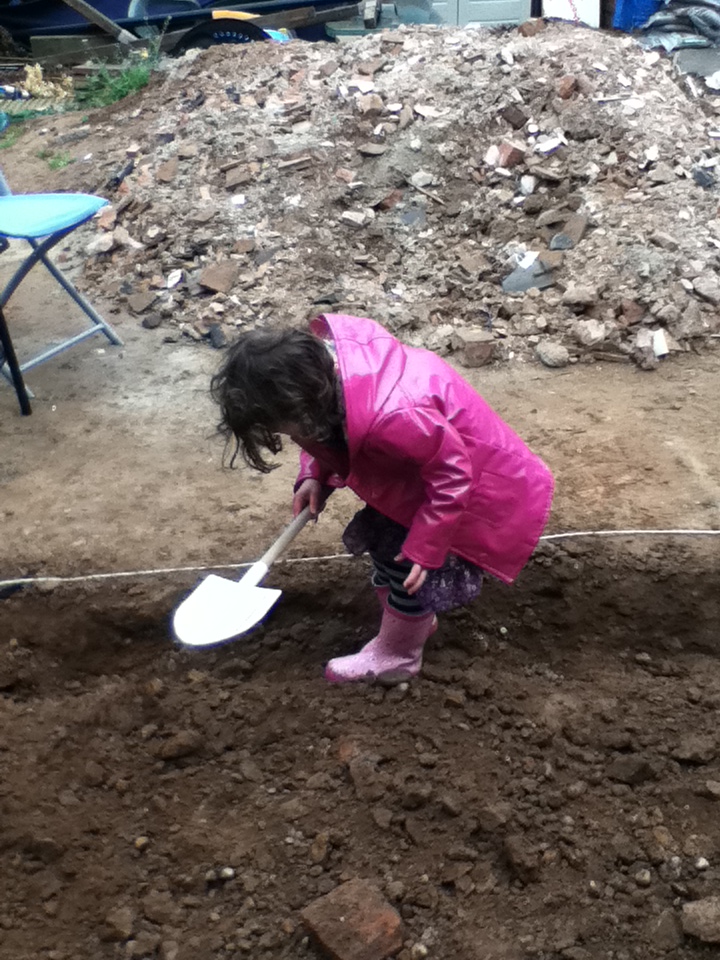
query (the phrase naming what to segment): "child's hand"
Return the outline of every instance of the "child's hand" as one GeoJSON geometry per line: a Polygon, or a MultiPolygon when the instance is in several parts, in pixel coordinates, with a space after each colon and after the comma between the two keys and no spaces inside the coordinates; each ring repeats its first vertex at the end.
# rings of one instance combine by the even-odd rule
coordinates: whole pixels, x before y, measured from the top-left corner
{"type": "Polygon", "coordinates": [[[293,516],[297,516],[305,507],[309,505],[312,516],[316,518],[324,508],[326,500],[325,492],[322,485],[319,481],[310,478],[305,480],[296,491],[293,500],[293,516]]]}
{"type": "MultiPolygon", "coordinates": [[[[425,582],[427,575],[427,570],[417,563],[414,563],[408,576],[404,581],[403,586],[411,596],[418,592],[425,582]]],[[[399,562],[405,559],[401,554],[395,557],[395,562],[399,562]]]]}

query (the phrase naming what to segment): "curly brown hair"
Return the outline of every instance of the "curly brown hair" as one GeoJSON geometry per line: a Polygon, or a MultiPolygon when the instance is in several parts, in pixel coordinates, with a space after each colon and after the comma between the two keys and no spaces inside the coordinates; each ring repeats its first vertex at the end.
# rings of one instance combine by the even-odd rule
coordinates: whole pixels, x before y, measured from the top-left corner
{"type": "Polygon", "coordinates": [[[329,440],[341,430],[343,420],[340,384],[336,375],[332,356],[321,340],[306,331],[296,330],[257,329],[243,334],[231,347],[211,382],[211,395],[222,410],[218,430],[229,443],[236,442],[229,464],[234,467],[238,452],[249,466],[266,474],[274,467],[263,455],[266,450],[275,455],[283,448],[278,429],[285,424],[297,425],[303,436],[321,442],[329,440]]]}

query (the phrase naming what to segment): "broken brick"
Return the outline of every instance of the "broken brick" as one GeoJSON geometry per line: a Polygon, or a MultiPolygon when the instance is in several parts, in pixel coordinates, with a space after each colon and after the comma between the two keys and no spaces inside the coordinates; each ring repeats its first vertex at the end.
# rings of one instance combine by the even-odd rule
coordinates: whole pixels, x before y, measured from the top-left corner
{"type": "Polygon", "coordinates": [[[505,139],[499,146],[498,166],[509,169],[516,166],[523,161],[525,155],[525,151],[523,147],[505,139]]]}
{"type": "Polygon", "coordinates": [[[238,271],[238,267],[234,262],[228,261],[213,264],[205,269],[200,276],[199,281],[202,286],[213,291],[226,294],[229,293],[237,279],[238,271]]]}
{"type": "Polygon", "coordinates": [[[303,922],[325,952],[335,960],[385,960],[399,952],[403,945],[403,924],[398,912],[384,899],[375,886],[365,880],[356,879],[347,882],[307,906],[301,913],[303,922]]]}
{"type": "Polygon", "coordinates": [[[560,99],[570,99],[577,89],[577,78],[571,75],[565,75],[556,83],[556,90],[560,99]]]}
{"type": "Polygon", "coordinates": [[[156,174],[157,180],[162,183],[169,183],[173,181],[178,172],[178,158],[175,156],[159,165],[156,174]]]}
{"type": "Polygon", "coordinates": [[[496,341],[492,334],[483,330],[464,329],[456,331],[453,335],[451,346],[460,353],[459,359],[464,366],[471,368],[483,366],[491,362],[495,354],[496,341]]]}

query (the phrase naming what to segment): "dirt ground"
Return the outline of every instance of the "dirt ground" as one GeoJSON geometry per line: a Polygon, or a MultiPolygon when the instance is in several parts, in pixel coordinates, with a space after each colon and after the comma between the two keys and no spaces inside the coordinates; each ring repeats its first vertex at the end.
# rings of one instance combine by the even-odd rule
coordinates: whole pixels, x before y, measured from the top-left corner
{"type": "MultiPolygon", "coordinates": [[[[423,677],[403,688],[329,687],[322,678],[323,662],[369,639],[377,619],[364,561],[341,559],[276,567],[268,580],[285,591],[269,622],[248,638],[208,651],[179,650],[169,632],[169,615],[199,575],[182,573],[6,591],[0,603],[0,957],[6,960],[134,957],[185,960],[319,957],[299,919],[301,909],[348,878],[371,879],[406,922],[402,960],[613,960],[714,957],[718,949],[681,929],[682,906],[717,894],[720,883],[720,781],[717,539],[635,538],[546,542],[513,588],[490,584],[477,605],[444,618],[428,649],[423,677]]],[[[220,355],[204,344],[175,342],[104,305],[126,344],[118,349],[96,338],[26,375],[35,395],[33,416],[21,419],[11,388],[0,389],[0,576],[62,576],[255,559],[288,519],[295,452],[268,478],[224,470],[206,386],[220,355]]],[[[650,374],[619,364],[579,364],[556,372],[523,362],[467,372],[478,388],[556,472],[558,494],[548,532],[629,528],[717,528],[720,520],[719,353],[708,350],[672,359],[650,374]]],[[[21,356],[66,322],[60,296],[40,277],[13,300],[7,315],[21,356]]],[[[289,550],[294,558],[335,554],[356,502],[343,492],[289,550]]]]}

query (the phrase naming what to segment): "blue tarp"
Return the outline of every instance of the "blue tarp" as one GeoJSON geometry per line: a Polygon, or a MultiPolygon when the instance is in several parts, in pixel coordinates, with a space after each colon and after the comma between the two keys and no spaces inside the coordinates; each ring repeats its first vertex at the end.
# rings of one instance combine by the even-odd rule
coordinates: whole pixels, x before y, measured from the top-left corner
{"type": "Polygon", "coordinates": [[[639,29],[648,19],[652,15],[658,11],[662,5],[661,0],[617,0],[613,22],[613,27],[618,30],[629,32],[639,29]]]}

